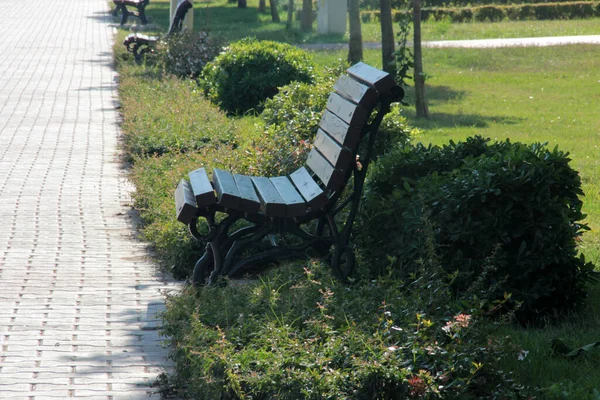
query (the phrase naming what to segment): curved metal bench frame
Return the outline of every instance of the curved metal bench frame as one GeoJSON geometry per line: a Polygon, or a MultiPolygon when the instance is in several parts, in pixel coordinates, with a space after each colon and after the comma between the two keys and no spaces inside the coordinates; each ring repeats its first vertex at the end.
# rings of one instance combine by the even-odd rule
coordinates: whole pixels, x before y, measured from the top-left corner
{"type": "Polygon", "coordinates": [[[149,0],[112,0],[116,7],[113,11],[113,16],[117,16],[120,10],[121,14],[121,25],[125,25],[128,21],[128,17],[131,16],[138,17],[143,25],[147,24],[147,19],[145,13],[145,7],[149,4],[149,0]],[[136,9],[136,11],[129,11],[127,7],[132,7],[136,9]]]}

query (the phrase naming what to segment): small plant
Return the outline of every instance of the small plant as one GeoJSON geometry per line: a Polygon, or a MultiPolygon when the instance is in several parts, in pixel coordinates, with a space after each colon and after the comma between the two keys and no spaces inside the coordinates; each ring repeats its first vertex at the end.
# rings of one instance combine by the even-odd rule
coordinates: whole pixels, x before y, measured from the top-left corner
{"type": "Polygon", "coordinates": [[[290,45],[271,41],[261,41],[251,38],[246,38],[231,45],[203,70],[202,79],[200,83],[206,94],[213,102],[229,113],[236,114],[242,114],[250,110],[261,111],[263,102],[277,94],[280,87],[288,84],[293,81],[306,82],[313,82],[313,65],[306,52],[290,45]]]}
{"type": "Polygon", "coordinates": [[[206,32],[192,32],[184,30],[185,31],[168,36],[163,37],[160,41],[158,47],[158,52],[159,58],[167,72],[183,78],[197,78],[204,68],[207,63],[211,61],[220,53],[221,49],[220,43],[206,32]]]}

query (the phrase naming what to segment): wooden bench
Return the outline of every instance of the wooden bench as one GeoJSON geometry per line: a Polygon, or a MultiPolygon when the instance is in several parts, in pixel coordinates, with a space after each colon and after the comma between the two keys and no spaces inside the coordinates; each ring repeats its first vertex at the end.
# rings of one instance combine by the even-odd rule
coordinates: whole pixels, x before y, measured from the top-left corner
{"type": "MultiPolygon", "coordinates": [[[[160,38],[156,36],[150,36],[137,33],[127,35],[123,42],[129,52],[133,53],[136,61],[140,62],[143,56],[148,53],[153,52],[157,42],[160,38]]],[[[181,0],[178,5],[169,30],[166,36],[169,36],[181,31],[183,27],[183,22],[188,11],[194,7],[189,0],[181,0]]]]}
{"type": "Polygon", "coordinates": [[[138,17],[143,25],[147,24],[147,19],[145,13],[145,7],[149,4],[149,0],[113,0],[115,8],[112,15],[117,16],[120,11],[121,13],[121,25],[126,24],[129,16],[138,17]],[[135,8],[135,11],[131,11],[127,8],[135,8]]]}
{"type": "Polygon", "coordinates": [[[191,234],[197,239],[206,243],[206,251],[195,265],[192,280],[195,285],[215,282],[222,276],[232,277],[265,260],[278,260],[305,255],[310,248],[331,253],[331,265],[335,275],[345,280],[353,269],[355,261],[354,253],[349,244],[353,222],[358,211],[359,201],[379,126],[391,103],[400,101],[405,93],[394,81],[391,75],[363,63],[357,63],[338,79],[330,96],[311,150],[304,166],[287,176],[271,177],[245,176],[214,167],[211,179],[205,167],[189,172],[189,181],[182,178],[175,191],[177,219],[188,226],[191,234]],[[208,235],[198,233],[197,222],[200,217],[205,218],[209,228],[208,235]],[[231,233],[232,226],[241,220],[245,221],[245,226],[231,233]],[[218,222],[215,213],[226,213],[218,222]]]}

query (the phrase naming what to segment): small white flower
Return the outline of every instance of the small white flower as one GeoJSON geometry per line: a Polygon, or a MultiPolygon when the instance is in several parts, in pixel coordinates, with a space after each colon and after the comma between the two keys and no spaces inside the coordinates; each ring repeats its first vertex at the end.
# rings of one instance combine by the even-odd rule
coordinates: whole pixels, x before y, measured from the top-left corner
{"type": "Polygon", "coordinates": [[[520,350],[518,354],[518,360],[521,361],[525,360],[529,352],[530,351],[524,350],[520,350]]]}

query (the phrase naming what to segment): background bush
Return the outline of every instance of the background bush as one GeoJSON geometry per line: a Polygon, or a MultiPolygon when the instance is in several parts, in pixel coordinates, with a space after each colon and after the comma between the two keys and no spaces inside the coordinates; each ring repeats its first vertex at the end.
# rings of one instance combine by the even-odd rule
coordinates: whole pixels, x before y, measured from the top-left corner
{"type": "Polygon", "coordinates": [[[523,303],[517,314],[524,320],[580,304],[585,297],[585,283],[593,266],[577,255],[577,242],[587,226],[579,222],[583,219],[579,174],[569,166],[569,156],[555,148],[552,152],[539,143],[529,146],[519,143],[502,142],[490,144],[488,139],[477,137],[462,143],[452,143],[443,147],[408,146],[396,149],[380,159],[372,169],[364,193],[363,210],[360,214],[358,243],[376,274],[386,273],[379,268],[387,263],[396,275],[407,278],[426,255],[423,250],[431,240],[443,267],[452,277],[455,290],[472,294],[492,302],[503,299],[505,293],[512,293],[511,306],[523,303]],[[430,235],[424,227],[428,224],[434,225],[430,235]]]}
{"type": "MultiPolygon", "coordinates": [[[[499,4],[452,6],[446,5],[426,7],[422,9],[422,20],[448,21],[455,22],[490,21],[495,22],[507,19],[512,21],[533,20],[546,20],[579,19],[600,17],[600,3],[596,1],[578,1],[575,2],[530,3],[516,4],[499,4]]],[[[379,20],[380,11],[362,11],[361,18],[365,21],[379,20]]],[[[400,22],[406,12],[400,8],[392,12],[394,22],[400,22]]]]}
{"type": "Polygon", "coordinates": [[[220,52],[222,47],[219,41],[209,36],[207,32],[194,32],[183,30],[182,32],[167,36],[162,37],[158,46],[158,56],[164,67],[166,72],[184,78],[197,78],[204,68],[206,64],[214,59],[220,52]]]}
{"type": "Polygon", "coordinates": [[[208,97],[216,104],[229,113],[242,114],[250,110],[261,111],[263,102],[277,93],[279,88],[293,81],[306,82],[313,82],[313,65],[306,52],[290,45],[271,41],[260,41],[251,38],[247,38],[232,44],[212,62],[205,67],[202,76],[201,85],[208,97]]]}

